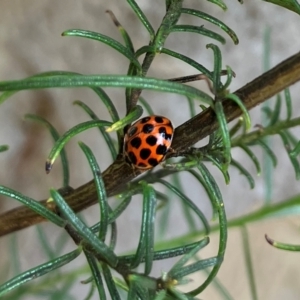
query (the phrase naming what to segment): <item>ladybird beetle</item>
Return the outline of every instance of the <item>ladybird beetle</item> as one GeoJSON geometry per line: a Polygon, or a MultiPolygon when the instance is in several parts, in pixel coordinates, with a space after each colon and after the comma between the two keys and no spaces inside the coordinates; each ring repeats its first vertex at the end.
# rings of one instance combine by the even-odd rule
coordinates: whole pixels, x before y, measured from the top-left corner
{"type": "Polygon", "coordinates": [[[170,148],[173,137],[174,130],[171,121],[165,117],[156,115],[152,115],[143,118],[134,123],[128,130],[125,135],[124,142],[124,151],[127,161],[135,167],[139,169],[150,169],[159,164],[164,158],[170,148]]]}

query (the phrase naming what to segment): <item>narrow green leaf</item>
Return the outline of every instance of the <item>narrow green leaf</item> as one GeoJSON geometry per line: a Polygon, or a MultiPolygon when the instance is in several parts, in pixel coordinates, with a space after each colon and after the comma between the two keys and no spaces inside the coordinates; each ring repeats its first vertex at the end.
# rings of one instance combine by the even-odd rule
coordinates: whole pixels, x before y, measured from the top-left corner
{"type": "Polygon", "coordinates": [[[129,114],[128,114],[123,118],[118,121],[107,128],[106,127],[106,132],[109,132],[116,131],[122,128],[136,120],[143,114],[143,110],[141,106],[137,105],[131,110],[129,114]]]}
{"type": "Polygon", "coordinates": [[[271,126],[275,124],[279,121],[279,119],[281,108],[281,98],[280,94],[277,94],[276,99],[275,108],[274,108],[272,116],[270,121],[269,126],[271,126]]]}
{"type": "MultiPolygon", "coordinates": [[[[209,243],[209,237],[204,237],[204,239],[199,242],[197,242],[189,244],[182,246],[156,251],[154,253],[153,259],[154,261],[158,260],[162,260],[187,254],[189,252],[196,247],[200,243],[205,240],[205,242],[209,243]]],[[[125,255],[123,256],[119,256],[119,262],[122,263],[127,264],[131,263],[131,262],[134,257],[134,255],[125,255]]],[[[146,260],[142,258],[141,263],[142,263],[146,260]]]]}
{"type": "Polygon", "coordinates": [[[116,266],[118,259],[112,250],[100,240],[98,238],[76,215],[67,204],[61,195],[54,189],[50,189],[51,196],[59,208],[60,212],[69,222],[77,231],[77,232],[82,238],[84,240],[89,243],[90,246],[99,254],[112,266],[116,266]]]}
{"type": "Polygon", "coordinates": [[[300,5],[297,0],[264,0],[264,1],[275,4],[290,10],[300,15],[300,5]]]}
{"type": "MultiPolygon", "coordinates": [[[[290,160],[295,172],[296,178],[298,181],[300,178],[300,165],[296,157],[290,153],[291,151],[289,141],[287,136],[285,132],[284,131],[280,131],[279,134],[281,138],[284,145],[285,150],[286,149],[290,160]]],[[[293,154],[296,152],[292,152],[293,154]]]]}
{"type": "Polygon", "coordinates": [[[123,39],[125,43],[127,49],[129,49],[133,54],[134,52],[134,47],[131,39],[129,35],[122,25],[121,24],[117,19],[111,10],[107,10],[106,13],[108,13],[120,32],[123,39]]]}
{"type": "Polygon", "coordinates": [[[60,227],[66,226],[65,225],[65,221],[56,214],[49,210],[43,205],[39,202],[16,191],[11,189],[4,186],[0,186],[0,194],[9,197],[18,201],[26,206],[38,214],[42,216],[46,219],[60,227]]]}
{"type": "Polygon", "coordinates": [[[105,281],[111,297],[111,299],[116,300],[121,300],[121,298],[116,287],[116,285],[113,279],[112,275],[108,266],[104,263],[102,265],[102,269],[105,281]]]}
{"type": "Polygon", "coordinates": [[[78,257],[81,252],[81,248],[79,248],[75,250],[64,255],[60,257],[38,266],[31,269],[18,275],[0,286],[0,296],[1,296],[23,284],[29,281],[37,278],[65,265],[66,264],[78,257]]]}
{"type": "MultiPolygon", "coordinates": [[[[117,156],[117,151],[116,151],[114,143],[112,139],[107,133],[103,127],[98,127],[109,149],[113,160],[115,160],[117,156]]],[[[78,100],[73,102],[74,105],[78,105],[80,107],[94,120],[100,120],[97,116],[86,104],[81,101],[78,100]]]]}
{"type": "Polygon", "coordinates": [[[173,92],[199,99],[210,105],[212,102],[212,98],[198,89],[188,86],[180,84],[174,82],[170,82],[154,78],[147,78],[135,76],[127,76],[111,75],[105,76],[91,75],[89,76],[83,77],[72,76],[67,78],[64,76],[55,76],[51,78],[33,78],[32,80],[20,81],[0,82],[0,90],[45,88],[50,87],[73,87],[92,86],[99,85],[115,87],[128,87],[159,90],[165,92],[173,92]]]}
{"type": "Polygon", "coordinates": [[[234,44],[238,44],[239,42],[238,38],[234,31],[231,29],[225,24],[216,18],[210,15],[198,10],[186,8],[184,8],[180,11],[183,13],[189,14],[195,16],[196,16],[209,22],[219,27],[230,36],[234,43],[234,44]]]}
{"type": "Polygon", "coordinates": [[[140,104],[143,106],[146,111],[148,115],[155,115],[155,114],[148,102],[142,97],[140,95],[139,100],[140,104]]]}
{"type": "Polygon", "coordinates": [[[99,266],[96,259],[95,258],[90,252],[86,251],[84,251],[86,258],[90,267],[93,279],[93,283],[91,284],[95,283],[98,291],[99,297],[99,299],[103,300],[107,300],[106,295],[104,287],[102,278],[101,273],[99,269],[99,266]]]}
{"type": "Polygon", "coordinates": [[[48,257],[50,259],[54,259],[55,257],[55,253],[57,252],[53,251],[53,250],[50,243],[49,244],[49,239],[47,239],[47,236],[41,225],[37,225],[36,228],[38,236],[39,241],[41,244],[43,251],[48,257]]]}
{"type": "Polygon", "coordinates": [[[228,185],[230,182],[230,176],[228,170],[224,170],[223,164],[219,162],[216,158],[211,155],[206,154],[205,157],[210,161],[219,169],[223,176],[226,184],[228,185]]]}
{"type": "Polygon", "coordinates": [[[146,219],[146,231],[145,254],[145,269],[144,274],[149,275],[152,269],[153,260],[154,252],[154,247],[155,227],[156,207],[157,203],[157,199],[155,191],[153,187],[149,185],[144,183],[143,185],[144,195],[147,198],[146,203],[146,208],[147,212],[146,219]]]}
{"type": "Polygon", "coordinates": [[[285,100],[287,112],[287,116],[286,120],[290,120],[292,116],[292,104],[290,92],[289,88],[288,88],[284,90],[285,100]]]}
{"type": "Polygon", "coordinates": [[[188,32],[200,34],[216,40],[223,44],[227,43],[226,42],[226,40],[220,35],[212,31],[207,29],[202,26],[184,25],[176,25],[171,28],[171,32],[188,32]]]}
{"type": "Polygon", "coordinates": [[[271,160],[273,164],[274,169],[277,165],[277,159],[275,154],[272,150],[267,144],[266,142],[265,144],[265,141],[261,139],[257,139],[256,144],[260,145],[265,151],[267,155],[268,155],[271,160]]]}
{"type": "Polygon", "coordinates": [[[79,145],[85,154],[93,174],[94,181],[97,193],[100,210],[100,218],[99,239],[102,240],[104,243],[108,228],[108,210],[109,208],[107,202],[107,196],[105,187],[101,172],[101,171],[95,157],[92,152],[90,148],[88,146],[81,142],[79,142],[79,145]]]}
{"type": "Polygon", "coordinates": [[[155,32],[152,26],[143,12],[138,5],[134,0],[127,0],[127,1],[137,16],[145,27],[148,32],[149,32],[150,36],[150,41],[154,41],[153,40],[155,36],[155,32]]]}
{"type": "Polygon", "coordinates": [[[223,171],[227,171],[229,165],[231,160],[231,144],[229,132],[225,115],[222,104],[220,101],[216,101],[214,107],[215,112],[217,116],[218,122],[220,126],[220,132],[222,137],[223,145],[223,156],[224,160],[223,165],[223,171]]]}
{"type": "Polygon", "coordinates": [[[254,164],[256,168],[256,172],[259,177],[261,173],[261,169],[260,164],[257,157],[256,156],[249,147],[243,144],[240,144],[239,147],[244,150],[246,154],[247,154],[254,164]]]}
{"type": "Polygon", "coordinates": [[[165,54],[171,56],[180,60],[187,63],[189,65],[193,67],[197,70],[202,73],[210,79],[212,79],[212,75],[211,72],[202,65],[197,62],[194,60],[184,55],[169,49],[165,48],[164,47],[161,51],[162,54],[165,54]]]}
{"type": "Polygon", "coordinates": [[[300,250],[300,245],[296,245],[283,243],[275,241],[266,235],[265,234],[265,238],[269,244],[276,248],[289,251],[295,251],[299,252],[300,250]]]}
{"type": "Polygon", "coordinates": [[[3,152],[8,150],[9,148],[9,146],[7,145],[0,145],[0,152],[3,152]]]}
{"type": "Polygon", "coordinates": [[[249,112],[244,104],[238,96],[234,94],[226,94],[226,99],[229,99],[235,102],[239,107],[242,110],[243,114],[243,119],[245,126],[246,130],[249,130],[251,127],[251,120],[249,112]]]}
{"type": "Polygon", "coordinates": [[[227,76],[226,82],[224,83],[223,88],[224,93],[228,94],[226,93],[228,93],[227,89],[228,89],[232,81],[232,78],[235,77],[235,74],[232,69],[228,66],[226,66],[226,70],[227,76]]]}
{"type": "Polygon", "coordinates": [[[217,5],[218,6],[225,11],[227,10],[227,6],[226,5],[223,1],[224,0],[209,0],[207,1],[217,5]]]}
{"type": "Polygon", "coordinates": [[[249,172],[237,161],[233,159],[231,161],[231,165],[235,167],[239,170],[241,174],[245,176],[249,183],[251,189],[253,189],[255,186],[255,182],[253,178],[249,172]]]}
{"type": "MultiPolygon", "coordinates": [[[[207,246],[209,242],[209,238],[208,237],[204,237],[201,241],[194,243],[195,246],[186,254],[177,262],[174,264],[168,273],[168,277],[173,278],[175,278],[175,274],[180,270],[181,270],[186,263],[195,256],[198,252],[206,246],[207,246]]],[[[184,276],[180,277],[181,278],[184,276]]]]}
{"type": "Polygon", "coordinates": [[[193,211],[194,211],[201,221],[205,229],[205,233],[208,234],[209,232],[209,224],[205,216],[197,206],[184,194],[177,188],[165,180],[156,178],[158,179],[156,181],[164,185],[180,198],[184,203],[186,205],[193,211]]]}
{"type": "Polygon", "coordinates": [[[243,251],[247,269],[247,273],[251,294],[251,299],[256,300],[258,299],[256,286],[255,281],[253,266],[253,264],[251,256],[251,245],[249,242],[249,238],[247,230],[245,226],[242,226],[241,229],[242,238],[243,246],[243,251]]]}
{"type": "Polygon", "coordinates": [[[137,267],[145,256],[145,270],[144,272],[147,276],[151,271],[153,261],[154,245],[154,233],[155,217],[156,199],[155,190],[149,185],[145,182],[140,182],[143,188],[143,207],[142,224],[140,234],[139,244],[136,253],[135,257],[132,261],[131,268],[137,267]]]}
{"type": "Polygon", "coordinates": [[[90,39],[96,40],[105,44],[116,50],[130,60],[130,62],[134,64],[138,69],[141,69],[141,65],[130,50],[117,41],[108,36],[95,32],[91,31],[76,29],[70,29],[72,30],[63,31],[62,36],[71,36],[82,37],[90,39]]]}
{"type": "MultiPolygon", "coordinates": [[[[198,168],[205,182],[206,186],[210,191],[209,193],[211,202],[213,203],[213,207],[217,209],[219,220],[219,224],[220,234],[219,239],[218,258],[221,262],[224,256],[227,242],[227,225],[226,214],[223,201],[222,196],[217,184],[212,176],[207,169],[204,164],[198,164],[198,168]]],[[[211,283],[213,279],[217,274],[220,268],[221,263],[214,266],[205,282],[199,286],[199,287],[188,293],[190,296],[194,296],[200,293],[211,283]]]]}
{"type": "Polygon", "coordinates": [[[116,209],[112,211],[109,215],[109,223],[111,223],[115,221],[128,206],[130,203],[132,199],[131,196],[127,197],[118,205],[116,209]]]}
{"type": "Polygon", "coordinates": [[[55,144],[49,154],[46,163],[45,168],[48,174],[51,170],[53,165],[57,157],[67,142],[73,137],[81,132],[91,128],[96,127],[110,126],[111,122],[104,121],[100,120],[91,120],[93,121],[88,121],[77,125],[70,129],[59,138],[55,143],[55,144]]]}
{"type": "Polygon", "coordinates": [[[0,91],[11,91],[48,88],[59,87],[91,87],[95,88],[100,86],[105,87],[116,87],[123,88],[125,87],[155,90],[163,92],[168,92],[180,94],[184,96],[201,100],[206,104],[210,105],[213,103],[213,99],[205,93],[193,87],[177,83],[154,78],[147,77],[147,78],[136,76],[110,75],[90,75],[86,76],[70,75],[67,76],[61,75],[55,76],[46,76],[23,79],[23,80],[4,81],[0,82],[0,91]]]}
{"type": "MultiPolygon", "coordinates": [[[[42,117],[37,115],[31,114],[26,114],[24,118],[28,120],[31,120],[39,123],[46,127],[49,131],[52,137],[55,142],[59,139],[60,136],[58,132],[52,124],[42,117]]],[[[63,171],[63,187],[65,187],[69,186],[69,177],[70,179],[69,172],[69,165],[66,152],[63,148],[60,153],[63,171]]]]}
{"type": "Polygon", "coordinates": [[[229,130],[229,134],[232,139],[234,136],[239,130],[242,126],[244,122],[243,118],[241,117],[240,117],[234,126],[229,130]]]}
{"type": "Polygon", "coordinates": [[[204,259],[196,262],[189,265],[176,270],[176,271],[173,272],[172,277],[173,279],[178,280],[187,276],[193,273],[198,272],[209,267],[212,267],[218,265],[216,264],[221,264],[222,260],[217,257],[211,257],[213,258],[204,259]]]}
{"type": "Polygon", "coordinates": [[[214,63],[213,80],[213,92],[215,96],[217,96],[224,91],[223,90],[223,89],[221,81],[222,61],[222,57],[220,49],[216,45],[212,44],[205,45],[207,49],[212,49],[214,56],[214,63]]]}
{"type": "Polygon", "coordinates": [[[300,153],[300,141],[299,141],[294,149],[290,152],[290,156],[293,157],[295,157],[299,155],[300,153]]]}

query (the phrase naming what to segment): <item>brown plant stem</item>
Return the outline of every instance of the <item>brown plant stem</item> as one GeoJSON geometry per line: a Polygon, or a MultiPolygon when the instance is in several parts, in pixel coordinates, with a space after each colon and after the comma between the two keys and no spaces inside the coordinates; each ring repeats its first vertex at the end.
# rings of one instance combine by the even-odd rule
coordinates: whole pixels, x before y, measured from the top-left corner
{"type": "MultiPolygon", "coordinates": [[[[269,71],[260,76],[235,92],[241,99],[248,110],[263,102],[296,82],[300,80],[300,52],[299,52],[281,63],[269,71]]],[[[172,144],[172,148],[177,152],[182,152],[195,144],[195,143],[209,135],[218,128],[218,123],[214,112],[210,107],[183,124],[176,128],[174,138],[172,144]]],[[[108,196],[113,196],[123,191],[126,185],[135,177],[144,171],[134,170],[123,159],[120,155],[116,161],[103,172],[103,178],[108,196]]],[[[45,221],[45,219],[25,206],[22,206],[6,212],[0,215],[0,236],[17,231],[32,225],[45,221]]],[[[64,196],[66,201],[76,213],[96,203],[98,198],[93,180],[73,190],[71,190],[64,196]]],[[[234,102],[229,100],[224,100],[223,105],[228,123],[239,116],[243,113],[234,102]]],[[[41,200],[42,204],[54,212],[53,202],[49,204],[45,200],[41,200]]]]}

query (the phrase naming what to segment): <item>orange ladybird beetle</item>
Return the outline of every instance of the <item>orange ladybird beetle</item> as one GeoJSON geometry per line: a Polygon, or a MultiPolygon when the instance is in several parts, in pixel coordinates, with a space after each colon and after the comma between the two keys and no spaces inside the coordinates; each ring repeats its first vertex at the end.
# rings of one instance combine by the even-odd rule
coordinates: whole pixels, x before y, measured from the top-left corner
{"type": "Polygon", "coordinates": [[[159,164],[164,158],[170,148],[173,137],[174,131],[173,125],[169,119],[165,117],[156,115],[148,116],[141,119],[136,122],[130,127],[125,135],[124,142],[124,152],[127,161],[135,167],[139,169],[150,169],[159,164]]]}

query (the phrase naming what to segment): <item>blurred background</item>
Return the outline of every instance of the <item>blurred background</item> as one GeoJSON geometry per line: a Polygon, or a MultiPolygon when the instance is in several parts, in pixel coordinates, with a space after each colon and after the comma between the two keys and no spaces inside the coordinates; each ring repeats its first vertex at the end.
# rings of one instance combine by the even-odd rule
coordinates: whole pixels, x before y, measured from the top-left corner
{"type": "MultiPolygon", "coordinates": [[[[111,10],[133,39],[135,50],[148,43],[148,34],[130,8],[126,1],[76,0],[26,0],[12,0],[0,2],[0,81],[19,79],[44,71],[61,70],[90,74],[126,74],[129,61],[107,46],[95,41],[73,37],[60,37],[64,30],[77,28],[100,32],[121,41],[121,36],[106,11],[111,10]]],[[[0,111],[0,144],[9,144],[10,150],[0,154],[0,183],[35,199],[44,199],[48,197],[50,187],[59,188],[62,184],[61,165],[58,159],[50,174],[46,175],[44,169],[45,161],[53,144],[50,134],[45,128],[23,118],[26,113],[41,115],[53,124],[61,134],[80,122],[89,120],[88,116],[78,107],[72,104],[74,100],[81,100],[90,106],[101,119],[109,120],[104,106],[90,89],[57,89],[19,92],[2,104],[0,111]]],[[[224,12],[218,7],[204,1],[184,1],[184,6],[205,11],[221,20],[235,31],[241,41],[236,47],[226,35],[227,44],[220,46],[223,56],[223,68],[228,64],[237,75],[231,86],[232,92],[263,73],[264,36],[267,29],[271,31],[270,67],[274,66],[300,50],[300,17],[294,13],[263,1],[247,1],[242,5],[233,0],[227,0],[228,11],[224,12]]],[[[300,264],[297,253],[280,251],[269,246],[264,239],[264,234],[283,242],[300,244],[299,218],[295,216],[265,220],[247,226],[259,299],[300,299],[300,264]]],[[[230,169],[231,183],[227,187],[217,168],[210,166],[210,170],[216,177],[221,189],[229,219],[243,215],[260,208],[265,197],[264,179],[256,176],[256,188],[250,191],[248,181],[234,169],[230,169]]],[[[230,229],[226,256],[218,277],[234,298],[246,300],[251,299],[244,259],[240,229],[230,229]]],[[[97,129],[92,129],[71,140],[66,147],[70,164],[71,186],[75,188],[91,180],[92,176],[85,158],[77,143],[80,139],[90,146],[97,157],[101,170],[105,170],[111,162],[111,157],[97,129]]],[[[272,202],[278,202],[300,193],[300,184],[295,179],[295,175],[279,137],[273,137],[272,148],[278,156],[279,163],[273,174],[272,202]]],[[[190,33],[173,33],[167,40],[166,47],[189,56],[211,70],[213,62],[212,51],[205,48],[208,43],[218,43],[208,38],[190,33]]],[[[136,248],[138,241],[142,202],[140,198],[136,197],[119,220],[119,231],[116,253],[125,253],[136,248]]],[[[154,108],[155,113],[169,117],[177,127],[189,118],[188,105],[183,97],[148,91],[142,94],[154,108]]],[[[17,242],[20,258],[20,270],[24,271],[48,260],[38,240],[37,229],[32,227],[17,233],[17,242]]],[[[183,63],[161,54],[155,60],[148,75],[165,79],[198,73],[183,63]]],[[[211,219],[211,207],[205,194],[190,177],[180,174],[184,191],[203,211],[207,218],[211,219]]],[[[165,13],[162,1],[150,1],[142,0],[138,3],[156,30],[165,13]]],[[[182,216],[178,199],[172,200],[172,207],[169,226],[164,239],[184,234],[188,227],[179,223],[182,216]]],[[[7,270],[10,264],[12,236],[6,236],[0,239],[0,270],[7,270]]],[[[121,117],[125,114],[124,89],[105,89],[116,106],[121,117]]],[[[55,241],[63,233],[53,225],[44,223],[42,227],[48,240],[55,246],[55,241]]],[[[255,175],[255,169],[251,161],[240,150],[234,150],[232,155],[255,175]]],[[[210,246],[200,253],[202,257],[216,256],[218,235],[213,233],[210,246]]],[[[300,83],[290,88],[296,117],[299,113],[300,83]]],[[[86,210],[83,215],[88,224],[94,224],[99,218],[99,211],[95,206],[86,210]]],[[[183,16],[180,23],[214,28],[206,22],[195,17],[183,16]]],[[[79,282],[71,290],[75,299],[83,299],[89,288],[79,282]]],[[[198,298],[204,299],[223,299],[211,284],[198,298]]],[[[174,260],[155,263],[153,275],[158,276],[164,271],[168,271],[174,260]]],[[[0,197],[0,213],[19,205],[15,200],[0,197]]],[[[261,107],[251,110],[253,125],[261,123],[261,107]]],[[[86,263],[82,254],[77,260],[62,269],[69,272],[75,265],[81,266],[86,263]]],[[[1,283],[15,274],[0,271],[1,283]]],[[[192,84],[208,92],[205,82],[197,82],[192,84]]],[[[205,278],[205,274],[195,278],[192,284],[196,286],[205,278]]],[[[64,253],[75,248],[72,241],[66,246],[64,253]]],[[[293,131],[299,137],[299,128],[293,131]]],[[[257,148],[258,154],[261,158],[261,149],[257,148]]],[[[156,228],[158,239],[160,229],[156,228]]],[[[86,276],[77,280],[85,280],[86,276]]]]}

